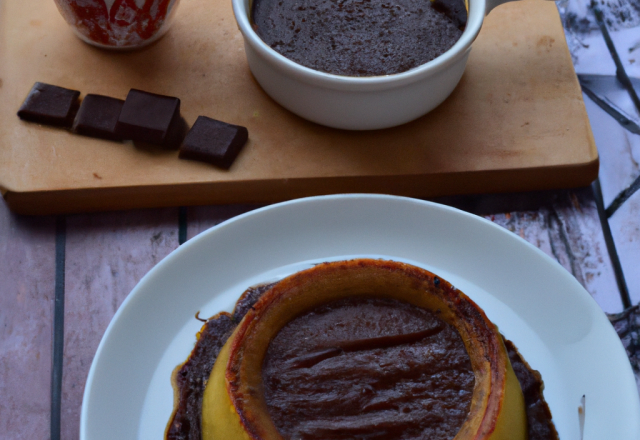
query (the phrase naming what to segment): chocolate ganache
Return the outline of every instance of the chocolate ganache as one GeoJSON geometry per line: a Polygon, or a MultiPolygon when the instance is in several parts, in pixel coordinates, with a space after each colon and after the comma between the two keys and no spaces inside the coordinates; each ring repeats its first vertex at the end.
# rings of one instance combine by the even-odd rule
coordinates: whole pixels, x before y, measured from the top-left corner
{"type": "MultiPolygon", "coordinates": [[[[236,326],[259,299],[273,284],[251,287],[240,297],[232,314],[223,312],[209,319],[198,334],[197,343],[187,361],[175,369],[173,379],[176,395],[176,406],[167,427],[165,440],[201,440],[201,418],[202,396],[212,368],[220,350],[236,326]]],[[[309,366],[319,368],[322,360],[330,360],[334,357],[366,355],[367,350],[357,348],[368,348],[370,352],[387,348],[403,349],[411,355],[448,333],[447,325],[429,312],[423,313],[419,308],[417,314],[398,301],[400,308],[392,313],[403,315],[408,319],[401,337],[395,322],[391,327],[377,321],[363,326],[364,330],[372,332],[378,331],[378,337],[368,338],[362,333],[349,333],[350,325],[360,325],[356,323],[347,323],[342,327],[337,324],[334,333],[327,332],[316,345],[310,344],[311,352],[297,354],[291,357],[289,364],[295,367],[309,366]],[[325,346],[331,333],[334,337],[331,346],[325,346]],[[416,328],[424,318],[424,327],[416,328]]],[[[543,396],[544,385],[539,373],[530,367],[510,341],[505,340],[511,362],[524,394],[528,424],[528,440],[559,440],[553,423],[551,414],[543,396]]],[[[393,407],[393,396],[385,401],[373,401],[372,396],[373,385],[368,384],[361,396],[353,393],[355,401],[368,401],[368,411],[377,410],[393,407]]],[[[354,310],[348,300],[324,306],[333,310],[334,317],[341,313],[349,314],[354,310]],[[346,306],[341,310],[340,304],[346,306]]],[[[409,418],[412,412],[405,413],[403,408],[417,405],[420,401],[406,402],[400,398],[396,404],[401,414],[409,418]]],[[[394,301],[382,300],[381,307],[367,303],[366,308],[370,311],[380,311],[394,301]]],[[[318,308],[301,317],[301,325],[312,314],[324,313],[325,308],[318,308]]],[[[302,349],[309,343],[299,338],[297,343],[302,349]]],[[[403,378],[400,370],[394,369],[393,377],[403,378]]],[[[406,373],[403,380],[410,382],[416,379],[406,373]]],[[[331,438],[326,431],[314,438],[331,438]]],[[[465,363],[463,355],[456,351],[456,357],[465,363]]],[[[375,385],[385,386],[384,380],[375,385]]],[[[288,329],[282,336],[291,335],[288,329]]],[[[325,316],[331,318],[331,310],[325,316]]],[[[329,423],[321,428],[332,427],[329,423]]],[[[272,389],[272,402],[275,395],[272,389]]],[[[395,358],[391,364],[395,366],[395,358]]],[[[404,357],[405,365],[408,358],[404,357]]]]}
{"type": "Polygon", "coordinates": [[[368,76],[385,75],[403,72],[432,60],[451,48],[460,37],[466,23],[467,12],[464,0],[331,0],[254,0],[252,10],[253,27],[262,40],[279,53],[297,63],[313,69],[340,75],[353,76],[368,76]]]}
{"type": "Polygon", "coordinates": [[[270,343],[263,365],[264,396],[272,419],[284,439],[415,439],[448,440],[455,436],[468,414],[474,386],[474,373],[462,339],[454,327],[438,318],[431,312],[401,301],[377,298],[348,298],[321,306],[296,318],[285,325],[270,343]]]}

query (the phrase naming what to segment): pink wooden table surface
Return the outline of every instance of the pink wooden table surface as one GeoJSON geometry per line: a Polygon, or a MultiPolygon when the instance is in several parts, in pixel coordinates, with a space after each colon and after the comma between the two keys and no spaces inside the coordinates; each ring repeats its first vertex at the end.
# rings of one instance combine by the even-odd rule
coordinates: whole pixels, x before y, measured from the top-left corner
{"type": "MultiPolygon", "coordinates": [[[[143,275],[179,245],[181,238],[190,238],[212,226],[256,207],[234,205],[134,211],[53,217],[22,217],[14,215],[0,201],[0,397],[0,439],[75,439],[79,437],[80,406],[87,374],[97,346],[115,311],[143,275]],[[59,313],[64,309],[64,325],[54,318],[57,297],[59,313]]],[[[582,284],[604,311],[612,315],[639,379],[638,360],[640,316],[635,306],[640,300],[640,190],[640,136],[624,128],[600,105],[585,97],[601,160],[600,185],[593,188],[521,194],[454,197],[438,200],[489,219],[527,240],[554,258],[582,284]],[[598,212],[599,189],[607,212],[598,212]]],[[[563,15],[577,73],[615,75],[616,69],[592,11],[584,0],[563,0],[558,3],[563,15]]],[[[623,0],[613,9],[601,4],[612,39],[618,48],[622,64],[631,77],[640,77],[640,12],[632,7],[632,0],[623,0]]],[[[609,97],[615,105],[640,122],[640,110],[634,109],[623,89],[618,98],[609,97]]]]}

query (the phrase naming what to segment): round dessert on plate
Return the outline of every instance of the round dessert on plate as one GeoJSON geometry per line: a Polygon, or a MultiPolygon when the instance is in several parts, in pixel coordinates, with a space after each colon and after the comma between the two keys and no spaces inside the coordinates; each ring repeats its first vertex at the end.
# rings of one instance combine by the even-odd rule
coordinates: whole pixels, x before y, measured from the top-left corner
{"type": "Polygon", "coordinates": [[[173,379],[177,398],[174,412],[167,428],[167,438],[238,439],[438,439],[527,440],[528,424],[522,388],[513,368],[502,336],[480,308],[464,294],[431,272],[407,264],[384,260],[358,259],[320,264],[270,285],[248,290],[239,301],[233,315],[223,313],[209,320],[198,336],[198,342],[189,359],[175,370],[173,379]],[[208,363],[208,367],[193,376],[196,365],[208,363]],[[189,418],[186,408],[198,414],[189,418]],[[199,373],[205,380],[193,380],[199,373]],[[199,402],[186,402],[190,396],[199,402]]]}

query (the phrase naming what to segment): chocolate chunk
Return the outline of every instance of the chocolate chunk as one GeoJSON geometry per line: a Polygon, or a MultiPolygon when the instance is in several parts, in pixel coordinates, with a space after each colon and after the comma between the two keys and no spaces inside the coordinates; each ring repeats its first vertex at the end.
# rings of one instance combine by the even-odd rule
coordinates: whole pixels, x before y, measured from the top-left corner
{"type": "Polygon", "coordinates": [[[177,148],[182,140],[183,134],[180,112],[180,102],[178,98],[155,94],[133,89],[131,89],[123,105],[115,130],[116,134],[125,139],[157,145],[166,148],[177,148]]]}
{"type": "Polygon", "coordinates": [[[88,94],[83,100],[74,122],[73,127],[73,131],[79,134],[94,137],[112,140],[122,140],[122,138],[115,133],[116,124],[118,120],[124,101],[119,99],[93,94],[88,94]]]}
{"type": "Polygon", "coordinates": [[[24,120],[48,125],[59,126],[67,128],[71,127],[76,113],[78,109],[78,99],[81,92],[44,83],[36,82],[23,103],[18,112],[18,116],[24,120]]]}
{"type": "Polygon", "coordinates": [[[231,165],[248,139],[248,130],[244,127],[230,124],[206,117],[199,116],[192,128],[187,134],[180,149],[179,157],[183,159],[189,159],[207,162],[227,170],[231,165]]]}

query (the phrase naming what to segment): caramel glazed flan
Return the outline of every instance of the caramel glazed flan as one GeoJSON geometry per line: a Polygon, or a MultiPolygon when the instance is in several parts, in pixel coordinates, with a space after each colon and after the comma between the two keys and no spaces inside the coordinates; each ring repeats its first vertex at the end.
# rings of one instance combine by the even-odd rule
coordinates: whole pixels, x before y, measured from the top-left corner
{"type": "Polygon", "coordinates": [[[175,369],[172,379],[175,392],[174,410],[166,429],[166,440],[287,440],[310,439],[546,440],[559,439],[543,394],[543,383],[539,373],[531,368],[510,341],[505,340],[477,305],[448,282],[421,268],[391,261],[364,259],[320,264],[270,285],[250,288],[240,297],[232,314],[223,312],[207,320],[198,334],[195,346],[187,361],[175,369]]]}

